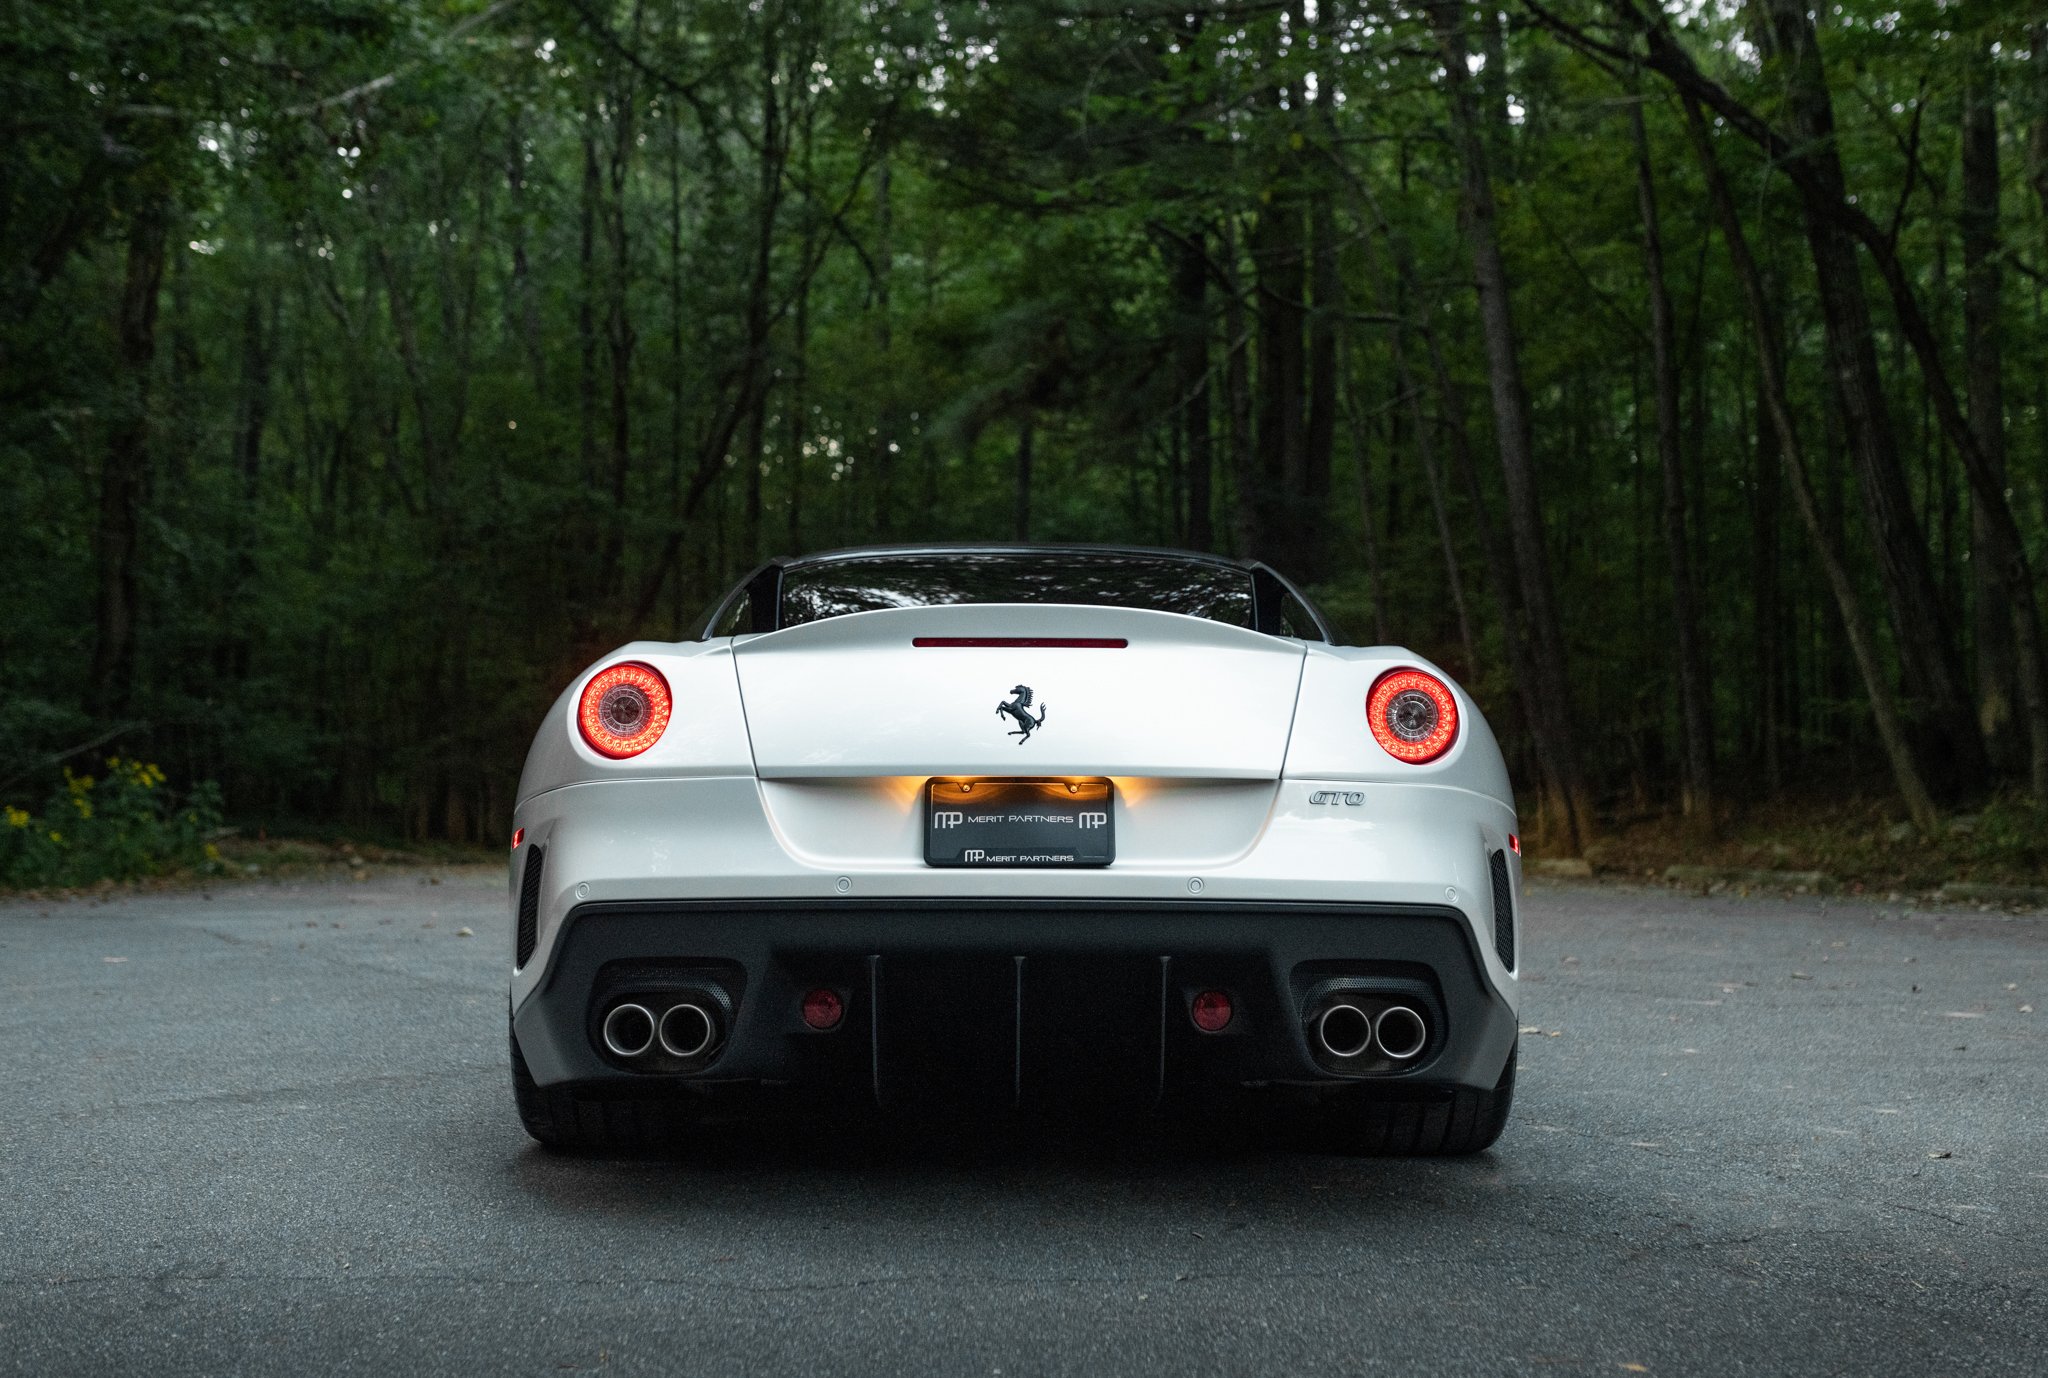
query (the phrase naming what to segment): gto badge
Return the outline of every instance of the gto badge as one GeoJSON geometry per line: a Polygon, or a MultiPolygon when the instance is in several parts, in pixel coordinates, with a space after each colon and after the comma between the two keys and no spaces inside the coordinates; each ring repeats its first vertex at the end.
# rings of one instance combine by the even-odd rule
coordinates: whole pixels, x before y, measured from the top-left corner
{"type": "Polygon", "coordinates": [[[1020,685],[1013,687],[1011,700],[998,704],[996,711],[997,717],[1008,717],[1016,723],[1018,730],[1006,734],[1017,738],[1020,746],[1044,723],[1047,705],[1040,705],[1037,717],[1033,717],[1029,711],[1033,702],[1033,691],[1029,686],[1020,685]]]}
{"type": "Polygon", "coordinates": [[[1309,802],[1313,805],[1337,805],[1358,806],[1363,804],[1363,791],[1328,791],[1320,790],[1310,793],[1309,802]]]}

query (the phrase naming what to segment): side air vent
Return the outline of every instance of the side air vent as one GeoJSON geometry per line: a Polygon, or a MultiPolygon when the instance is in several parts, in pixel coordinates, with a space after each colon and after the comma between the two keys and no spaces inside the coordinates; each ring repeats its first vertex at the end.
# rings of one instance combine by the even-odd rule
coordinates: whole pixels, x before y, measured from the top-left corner
{"type": "Polygon", "coordinates": [[[1493,851],[1490,858],[1491,880],[1493,900],[1495,947],[1503,965],[1512,971],[1515,967],[1516,947],[1514,900],[1506,854],[1501,851],[1493,851]]]}
{"type": "Polygon", "coordinates": [[[537,846],[529,847],[520,890],[517,917],[516,946],[516,967],[523,968],[531,958],[536,945],[544,848],[537,846]]]}

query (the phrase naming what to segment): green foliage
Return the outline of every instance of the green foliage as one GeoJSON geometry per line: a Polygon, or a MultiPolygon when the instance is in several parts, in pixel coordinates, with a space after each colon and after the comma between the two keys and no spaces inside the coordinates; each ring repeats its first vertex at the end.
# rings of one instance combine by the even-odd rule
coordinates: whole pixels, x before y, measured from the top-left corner
{"type": "Polygon", "coordinates": [[[68,769],[39,814],[9,805],[0,812],[0,888],[82,887],[104,880],[131,880],[185,869],[218,870],[219,854],[208,838],[221,824],[221,793],[211,781],[199,784],[181,799],[165,788],[165,775],[158,765],[110,756],[104,776],[74,775],[68,769]]]}
{"type": "MultiPolygon", "coordinates": [[[[127,0],[89,7],[23,0],[0,19],[0,589],[0,778],[29,775],[108,730],[182,779],[220,780],[238,815],[464,839],[497,837],[536,717],[582,664],[629,638],[681,636],[711,597],[765,554],[882,540],[1049,538],[1191,544],[1262,555],[1314,585],[1353,636],[1387,637],[1455,670],[1481,698],[1522,779],[1533,778],[1510,666],[1518,606],[1484,539],[1507,520],[1438,53],[1414,7],[1242,5],[874,4],[845,1],[127,0]],[[1334,338],[1334,437],[1319,473],[1266,455],[1272,396],[1291,387],[1266,324],[1293,307],[1334,338]],[[125,362],[119,317],[135,228],[159,210],[171,220],[150,356],[125,362]],[[104,517],[109,454],[139,407],[147,452],[134,559],[109,554],[104,517]],[[1325,301],[1273,289],[1263,276],[1311,240],[1331,245],[1336,281],[1325,301]],[[132,670],[94,669],[123,580],[134,584],[132,670]],[[1282,487],[1293,504],[1248,548],[1244,514],[1282,487]],[[1204,413],[1176,353],[1188,330],[1200,335],[1204,413]],[[1176,277],[1192,249],[1207,273],[1193,322],[1176,277]],[[1196,513],[1195,436],[1210,442],[1209,509],[1196,513]]],[[[1675,794],[1677,716],[1628,109],[1644,102],[1681,338],[1690,512],[1723,763],[1742,793],[1765,795],[1815,762],[1868,757],[1871,730],[1835,615],[1795,523],[1766,497],[1752,344],[1677,109],[1665,88],[1585,58],[1513,12],[1476,82],[1504,114],[1490,134],[1544,509],[1593,790],[1616,812],[1675,794]]],[[[2037,183],[2048,101],[2034,30],[1993,8],[1853,3],[1823,19],[1846,172],[1860,203],[1898,215],[1901,252],[1949,346],[1961,347],[1956,214],[1958,72],[1973,43],[1995,37],[2005,157],[2007,417],[2013,499],[2037,557],[2048,542],[2048,332],[2037,183]]],[[[1873,610],[1880,586],[1824,365],[1796,202],[1770,161],[1723,130],[1719,143],[1783,312],[1792,396],[1823,498],[1873,610]]],[[[1967,487],[1924,410],[1925,389],[1878,309],[1888,402],[1952,625],[1969,628],[1977,599],[1967,487]]],[[[1768,112],[1777,97],[1731,9],[1696,8],[1682,36],[1718,78],[1768,112]]],[[[1560,2],[1571,17],[1610,23],[1613,6],[1560,2]]]]}

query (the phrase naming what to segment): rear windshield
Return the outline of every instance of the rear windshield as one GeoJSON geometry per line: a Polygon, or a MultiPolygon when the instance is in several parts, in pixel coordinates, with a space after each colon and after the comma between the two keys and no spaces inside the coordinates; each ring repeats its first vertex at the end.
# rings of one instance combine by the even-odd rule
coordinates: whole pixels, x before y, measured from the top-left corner
{"type": "Polygon", "coordinates": [[[1240,568],[1161,556],[1086,551],[1042,553],[975,552],[862,556],[788,568],[782,575],[779,622],[783,628],[859,612],[895,608],[963,604],[1070,604],[1174,612],[1244,627],[1253,625],[1253,590],[1250,572],[1240,568]]]}

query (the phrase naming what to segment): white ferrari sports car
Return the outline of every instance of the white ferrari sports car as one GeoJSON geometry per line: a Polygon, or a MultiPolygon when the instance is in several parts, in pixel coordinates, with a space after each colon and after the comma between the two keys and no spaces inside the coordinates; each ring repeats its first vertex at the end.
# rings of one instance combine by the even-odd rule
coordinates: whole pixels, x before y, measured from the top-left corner
{"type": "Polygon", "coordinates": [[[1442,672],[1402,648],[1342,646],[1301,593],[1264,564],[1172,551],[1099,547],[980,546],[859,549],[769,561],[716,606],[693,641],[629,643],[585,670],[547,712],[523,769],[512,836],[511,1066],[516,1103],[528,1132],[549,1146],[628,1147],[675,1135],[720,1103],[1044,1105],[1080,1101],[1159,1108],[1244,1097],[1294,1109],[1335,1149],[1365,1153],[1467,1154],[1494,1143],[1508,1115],[1515,1075],[1518,842],[1510,783],[1495,739],[1472,701],[1442,672]]]}

